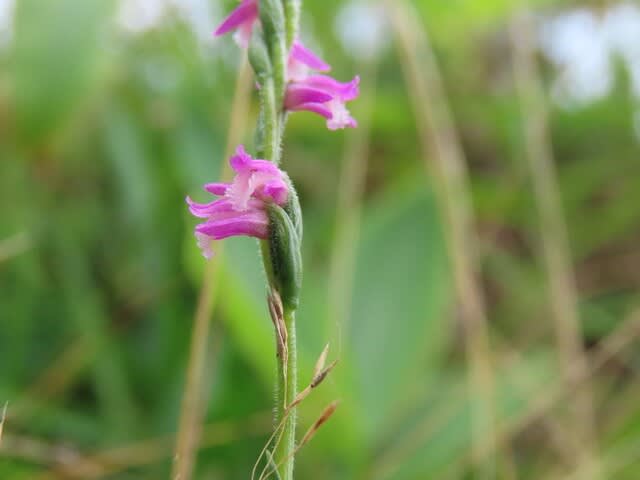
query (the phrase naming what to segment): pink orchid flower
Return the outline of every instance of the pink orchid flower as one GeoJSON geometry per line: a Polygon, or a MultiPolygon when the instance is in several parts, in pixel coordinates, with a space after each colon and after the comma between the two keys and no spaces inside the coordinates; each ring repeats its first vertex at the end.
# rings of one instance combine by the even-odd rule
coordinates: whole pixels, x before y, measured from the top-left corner
{"type": "Polygon", "coordinates": [[[282,206],[288,201],[288,188],[285,174],[273,163],[265,160],[253,159],[241,144],[230,159],[230,165],[237,174],[231,183],[211,183],[204,186],[205,191],[222,197],[206,204],[196,203],[187,196],[186,201],[192,214],[197,217],[206,219],[206,221],[196,226],[195,233],[198,245],[207,260],[213,256],[210,242],[234,236],[248,236],[267,239],[269,220],[266,208],[267,204],[272,202],[282,206]]]}
{"type": "Polygon", "coordinates": [[[238,44],[243,48],[248,48],[253,29],[258,20],[258,0],[242,0],[239,6],[234,9],[229,16],[227,16],[214,32],[214,36],[219,36],[235,30],[234,38],[238,44]]]}
{"type": "Polygon", "coordinates": [[[322,72],[330,70],[330,66],[308,49],[300,41],[295,41],[290,51],[288,63],[288,84],[284,102],[285,108],[290,111],[310,111],[320,115],[327,119],[327,127],[331,130],[341,129],[347,127],[353,128],[357,126],[356,120],[352,118],[346,107],[346,102],[353,100],[359,96],[359,77],[357,76],[350,82],[343,83],[325,75],[311,75],[309,71],[313,70],[322,72]]]}

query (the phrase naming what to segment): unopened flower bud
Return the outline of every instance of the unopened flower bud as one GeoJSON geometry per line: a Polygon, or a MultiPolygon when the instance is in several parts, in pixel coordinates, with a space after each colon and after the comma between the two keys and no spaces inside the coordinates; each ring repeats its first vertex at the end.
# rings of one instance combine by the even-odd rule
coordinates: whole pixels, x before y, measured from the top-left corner
{"type": "Polygon", "coordinates": [[[271,75],[271,63],[267,48],[261,35],[256,30],[252,37],[249,48],[249,60],[260,85],[262,84],[265,78],[271,75]]]}
{"type": "Polygon", "coordinates": [[[285,21],[284,12],[281,0],[260,0],[259,16],[263,28],[265,40],[268,45],[272,45],[281,39],[284,39],[285,33],[285,21]]]}
{"type": "Polygon", "coordinates": [[[298,305],[302,276],[301,246],[299,236],[291,219],[284,209],[272,202],[267,208],[269,219],[269,234],[268,238],[272,278],[273,285],[280,295],[284,308],[296,309],[298,305]]]}
{"type": "Polygon", "coordinates": [[[302,242],[303,234],[303,224],[301,207],[297,193],[287,176],[289,194],[287,202],[283,207],[290,218],[293,224],[300,243],[302,242]]]}

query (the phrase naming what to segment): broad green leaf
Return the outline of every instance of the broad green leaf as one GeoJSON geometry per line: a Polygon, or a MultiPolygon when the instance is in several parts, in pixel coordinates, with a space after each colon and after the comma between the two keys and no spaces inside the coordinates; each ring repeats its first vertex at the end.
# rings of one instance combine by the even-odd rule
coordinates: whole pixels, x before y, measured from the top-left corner
{"type": "Polygon", "coordinates": [[[447,258],[434,197],[422,183],[417,185],[404,184],[390,191],[376,203],[367,208],[360,242],[358,246],[351,314],[343,335],[348,339],[344,354],[352,362],[350,382],[367,437],[372,439],[384,424],[386,418],[416,382],[427,382],[439,366],[439,361],[453,325],[445,314],[445,308],[451,300],[451,289],[447,258]]]}

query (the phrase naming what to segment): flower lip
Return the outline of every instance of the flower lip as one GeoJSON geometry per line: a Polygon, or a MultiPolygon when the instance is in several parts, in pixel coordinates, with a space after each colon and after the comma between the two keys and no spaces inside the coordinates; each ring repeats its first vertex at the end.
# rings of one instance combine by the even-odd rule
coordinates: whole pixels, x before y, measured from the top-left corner
{"type": "Polygon", "coordinates": [[[322,89],[316,88],[302,84],[296,84],[294,83],[289,86],[286,93],[285,102],[285,107],[289,108],[293,108],[297,105],[309,103],[324,103],[333,99],[334,96],[322,89]]]}

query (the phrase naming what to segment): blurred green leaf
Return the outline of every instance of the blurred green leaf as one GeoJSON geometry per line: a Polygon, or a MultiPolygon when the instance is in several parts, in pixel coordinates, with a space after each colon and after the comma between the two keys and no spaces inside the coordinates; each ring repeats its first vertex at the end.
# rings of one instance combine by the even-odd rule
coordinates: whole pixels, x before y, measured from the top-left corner
{"type": "Polygon", "coordinates": [[[451,287],[447,259],[434,198],[422,183],[398,185],[367,209],[357,256],[351,314],[344,333],[349,346],[344,353],[352,363],[350,381],[365,431],[365,438],[374,438],[395,405],[400,402],[416,380],[417,373],[422,373],[420,382],[427,382],[438,367],[451,327],[448,323],[445,308],[451,300],[451,287]]]}
{"type": "Polygon", "coordinates": [[[75,0],[42,1],[38,0],[18,0],[16,4],[14,49],[12,58],[13,70],[12,82],[15,93],[13,106],[16,117],[16,126],[19,137],[24,145],[37,146],[65,126],[70,116],[91,93],[96,84],[100,80],[99,69],[111,53],[107,48],[107,29],[114,2],[107,0],[87,0],[79,2],[75,0]]]}

